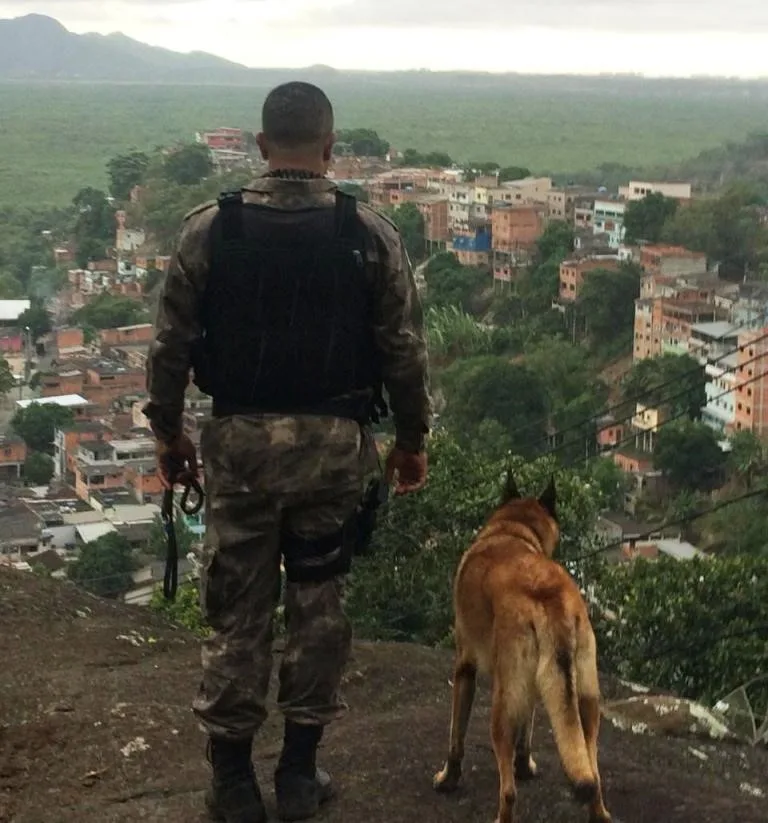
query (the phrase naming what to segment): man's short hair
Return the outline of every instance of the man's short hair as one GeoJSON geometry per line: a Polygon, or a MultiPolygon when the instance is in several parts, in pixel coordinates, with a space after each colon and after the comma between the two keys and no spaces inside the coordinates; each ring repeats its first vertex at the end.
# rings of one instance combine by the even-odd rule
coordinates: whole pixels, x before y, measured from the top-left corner
{"type": "Polygon", "coordinates": [[[309,83],[296,81],[283,84],[276,87],[267,95],[262,108],[262,131],[268,143],[279,148],[293,149],[323,143],[332,133],[334,125],[333,109],[329,99],[321,89],[309,83]]]}

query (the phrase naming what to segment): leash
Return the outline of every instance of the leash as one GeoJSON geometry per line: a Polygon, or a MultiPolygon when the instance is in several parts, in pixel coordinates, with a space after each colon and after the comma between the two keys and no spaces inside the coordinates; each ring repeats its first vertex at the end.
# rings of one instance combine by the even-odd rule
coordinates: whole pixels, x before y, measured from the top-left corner
{"type": "MultiPolygon", "coordinates": [[[[166,600],[174,602],[178,587],[178,547],[174,521],[174,494],[172,486],[164,491],[161,513],[167,544],[166,561],[163,585],[163,593],[166,600]]],[[[204,492],[196,477],[184,480],[180,506],[184,514],[189,515],[197,514],[201,510],[204,500],[204,492]],[[195,492],[196,500],[190,505],[189,498],[191,490],[195,492]]]]}

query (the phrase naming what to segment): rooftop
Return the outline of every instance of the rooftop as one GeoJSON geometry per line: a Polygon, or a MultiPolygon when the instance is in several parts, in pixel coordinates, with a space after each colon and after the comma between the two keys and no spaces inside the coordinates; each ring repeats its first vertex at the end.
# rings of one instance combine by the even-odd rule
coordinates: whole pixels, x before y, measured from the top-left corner
{"type": "Polygon", "coordinates": [[[82,396],[74,394],[63,395],[48,397],[44,397],[26,400],[19,400],[15,401],[17,407],[25,409],[34,404],[53,404],[64,407],[71,407],[71,408],[88,406],[89,402],[82,396]]]}
{"type": "Polygon", "coordinates": [[[16,322],[20,316],[31,307],[31,301],[28,299],[20,299],[18,300],[0,300],[0,322],[16,322]]]}
{"type": "Polygon", "coordinates": [[[710,322],[698,323],[691,326],[691,330],[692,334],[697,334],[703,337],[707,337],[715,339],[728,337],[737,336],[742,327],[732,324],[726,321],[712,321],[710,322]]]}

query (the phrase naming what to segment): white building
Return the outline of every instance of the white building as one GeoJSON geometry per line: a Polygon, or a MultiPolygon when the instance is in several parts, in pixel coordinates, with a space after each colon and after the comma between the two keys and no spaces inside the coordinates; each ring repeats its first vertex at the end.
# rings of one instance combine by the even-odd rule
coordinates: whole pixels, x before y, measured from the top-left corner
{"type": "Polygon", "coordinates": [[[661,194],[666,197],[679,200],[689,200],[692,196],[692,187],[690,183],[678,182],[652,182],[630,181],[628,185],[619,188],[619,196],[628,201],[634,201],[641,200],[650,194],[655,193],[661,194]]]}

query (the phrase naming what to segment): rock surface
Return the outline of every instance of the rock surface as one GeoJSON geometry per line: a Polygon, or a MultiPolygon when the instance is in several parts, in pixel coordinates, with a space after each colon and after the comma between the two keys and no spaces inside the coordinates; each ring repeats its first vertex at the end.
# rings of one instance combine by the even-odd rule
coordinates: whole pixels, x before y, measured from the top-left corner
{"type": "MultiPolygon", "coordinates": [[[[203,741],[189,708],[197,684],[199,654],[196,640],[145,609],[127,607],[93,598],[68,585],[0,568],[0,823],[199,823],[208,772],[203,741]]],[[[355,823],[488,823],[494,817],[499,782],[489,741],[488,684],[481,683],[468,738],[463,785],[454,796],[440,797],[431,790],[431,775],[442,765],[448,738],[451,654],[407,645],[359,643],[349,666],[344,693],[351,707],[348,716],[328,731],[320,755],[321,764],[334,773],[340,796],[322,813],[321,820],[355,823]]],[[[618,823],[760,823],[768,819],[768,752],[738,744],[663,736],[634,735],[604,722],[601,729],[600,758],[607,803],[618,823]]],[[[572,801],[556,755],[548,722],[538,713],[534,745],[541,778],[520,786],[520,823],[569,823],[587,819],[572,801]]],[[[273,711],[256,745],[255,764],[268,800],[272,801],[271,775],[280,746],[280,718],[273,711]]],[[[632,691],[607,680],[603,686],[608,703],[632,697],[632,691]]]]}

